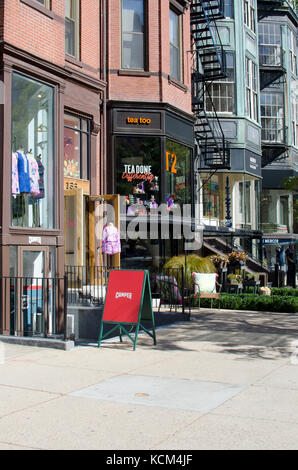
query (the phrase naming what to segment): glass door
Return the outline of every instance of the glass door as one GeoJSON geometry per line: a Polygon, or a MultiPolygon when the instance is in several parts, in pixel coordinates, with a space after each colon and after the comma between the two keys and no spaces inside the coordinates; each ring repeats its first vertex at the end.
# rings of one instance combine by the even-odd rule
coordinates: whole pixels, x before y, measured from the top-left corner
{"type": "Polygon", "coordinates": [[[53,262],[53,254],[50,255],[50,247],[45,247],[35,246],[33,247],[19,247],[18,260],[18,272],[19,276],[15,287],[19,301],[17,303],[17,310],[18,318],[17,322],[18,330],[26,336],[43,335],[47,332],[52,331],[54,326],[55,316],[53,284],[51,276],[55,274],[52,270],[53,262]]]}
{"type": "Polygon", "coordinates": [[[73,267],[77,266],[82,267],[84,266],[84,260],[85,256],[84,251],[84,238],[85,240],[84,231],[85,224],[84,209],[84,203],[83,188],[77,188],[79,189],[67,190],[64,191],[64,215],[65,249],[65,267],[69,266],[73,267]]]}

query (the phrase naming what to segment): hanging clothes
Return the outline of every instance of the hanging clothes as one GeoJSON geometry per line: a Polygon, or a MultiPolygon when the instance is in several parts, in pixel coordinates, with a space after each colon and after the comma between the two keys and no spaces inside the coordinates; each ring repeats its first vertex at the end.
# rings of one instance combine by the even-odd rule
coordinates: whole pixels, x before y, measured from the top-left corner
{"type": "Polygon", "coordinates": [[[39,186],[39,174],[37,161],[35,159],[31,154],[27,154],[28,165],[29,169],[30,185],[30,191],[33,195],[34,196],[38,195],[40,193],[39,186]]]}
{"type": "Polygon", "coordinates": [[[15,195],[20,194],[19,180],[18,169],[18,156],[16,152],[12,153],[12,194],[15,195]]]}
{"type": "Polygon", "coordinates": [[[20,193],[30,193],[31,191],[30,179],[29,170],[29,166],[27,157],[23,151],[17,151],[18,159],[18,169],[19,185],[19,189],[20,193]]]}
{"type": "Polygon", "coordinates": [[[40,159],[40,157],[37,157],[36,160],[38,166],[39,180],[38,178],[39,189],[39,193],[35,195],[35,198],[40,199],[45,197],[45,193],[44,174],[44,167],[40,159]]]}
{"type": "Polygon", "coordinates": [[[102,236],[102,252],[109,255],[113,255],[121,252],[121,245],[118,230],[114,225],[115,224],[110,223],[110,224],[104,226],[102,236]]]}

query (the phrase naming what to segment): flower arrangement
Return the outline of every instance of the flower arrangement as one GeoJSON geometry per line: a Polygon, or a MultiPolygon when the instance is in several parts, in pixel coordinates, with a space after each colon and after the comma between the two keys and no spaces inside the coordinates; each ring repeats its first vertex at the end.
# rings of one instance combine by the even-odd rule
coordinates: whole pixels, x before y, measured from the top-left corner
{"type": "Polygon", "coordinates": [[[210,259],[216,267],[222,267],[226,266],[229,262],[229,259],[227,255],[213,255],[209,257],[211,258],[210,259]]]}
{"type": "Polygon", "coordinates": [[[233,263],[242,261],[246,261],[248,256],[246,252],[242,251],[242,252],[233,251],[228,255],[229,263],[233,263]]]}

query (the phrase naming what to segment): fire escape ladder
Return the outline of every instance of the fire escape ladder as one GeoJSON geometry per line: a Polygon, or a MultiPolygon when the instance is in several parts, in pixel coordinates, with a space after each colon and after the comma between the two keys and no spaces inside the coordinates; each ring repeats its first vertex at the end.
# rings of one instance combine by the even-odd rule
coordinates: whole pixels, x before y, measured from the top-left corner
{"type": "Polygon", "coordinates": [[[217,26],[217,20],[223,18],[222,11],[222,0],[192,0],[191,5],[190,19],[191,25],[191,34],[195,49],[198,53],[202,69],[202,77],[204,81],[225,78],[225,59],[224,52],[217,26]]]}
{"type": "Polygon", "coordinates": [[[191,0],[191,31],[194,48],[194,67],[192,75],[192,83],[193,111],[196,119],[195,124],[195,132],[196,140],[200,149],[200,162],[198,170],[219,169],[230,169],[230,153],[229,144],[226,140],[221,125],[214,107],[209,89],[213,80],[223,79],[226,78],[225,69],[225,57],[223,47],[220,40],[217,27],[217,20],[223,18],[222,11],[222,0],[191,0]],[[208,111],[205,109],[208,102],[208,111]]]}

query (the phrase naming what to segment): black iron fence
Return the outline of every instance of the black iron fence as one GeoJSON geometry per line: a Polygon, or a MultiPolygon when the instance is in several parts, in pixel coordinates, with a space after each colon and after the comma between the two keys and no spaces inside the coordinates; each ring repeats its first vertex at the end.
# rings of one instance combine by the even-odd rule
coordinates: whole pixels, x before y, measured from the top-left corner
{"type": "MultiPolygon", "coordinates": [[[[44,337],[49,338],[61,335],[67,339],[67,306],[98,306],[104,303],[107,288],[109,273],[113,268],[78,266],[67,266],[63,278],[54,277],[50,278],[20,277],[12,277],[6,276],[0,277],[0,334],[18,336],[44,337]]],[[[166,307],[166,310],[185,313],[189,291],[188,284],[189,280],[185,276],[184,267],[175,269],[165,269],[158,272],[149,271],[153,304],[153,308],[159,311],[166,307]]]]}
{"type": "Polygon", "coordinates": [[[16,277],[2,276],[0,280],[0,333],[7,335],[20,336],[29,336],[50,337],[58,334],[62,334],[66,335],[66,318],[67,306],[64,292],[67,292],[67,277],[61,278],[54,277],[50,278],[16,277]]]}
{"type": "MultiPolygon", "coordinates": [[[[113,267],[106,268],[102,267],[78,266],[66,266],[65,271],[68,281],[68,291],[67,295],[68,305],[100,305],[104,303],[110,269],[120,269],[113,267]]],[[[180,308],[184,313],[185,303],[185,281],[184,268],[176,268],[174,269],[164,269],[158,272],[150,271],[149,270],[153,303],[153,307],[159,309],[163,306],[176,311],[180,308]]]]}

